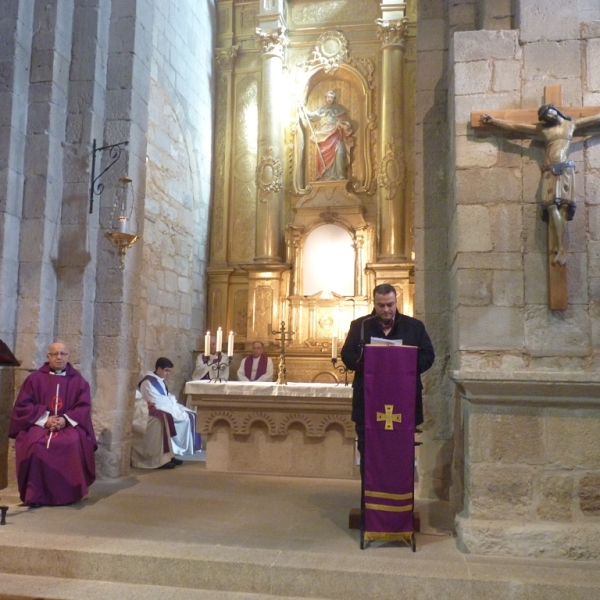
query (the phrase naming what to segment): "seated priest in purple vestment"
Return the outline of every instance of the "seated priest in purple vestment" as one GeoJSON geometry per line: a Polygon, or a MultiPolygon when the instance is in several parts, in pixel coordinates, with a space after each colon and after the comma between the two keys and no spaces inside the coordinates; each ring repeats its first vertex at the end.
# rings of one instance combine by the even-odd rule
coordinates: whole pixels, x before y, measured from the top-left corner
{"type": "Polygon", "coordinates": [[[241,362],[237,375],[239,381],[259,381],[272,382],[273,378],[273,363],[270,357],[264,356],[264,344],[258,340],[252,343],[252,354],[241,362]]]}
{"type": "Polygon", "coordinates": [[[9,427],[9,436],[15,439],[16,471],[20,497],[23,503],[31,507],[65,505],[78,501],[88,494],[88,488],[95,480],[95,466],[94,453],[97,448],[91,417],[90,385],[68,361],[69,352],[66,345],[58,341],[49,346],[47,354],[48,361],[38,370],[29,375],[23,383],[14,406],[9,427]]]}
{"type": "Polygon", "coordinates": [[[359,451],[361,451],[364,435],[364,365],[363,356],[365,344],[371,343],[371,337],[393,340],[401,340],[403,345],[418,347],[417,369],[418,373],[415,403],[415,425],[418,426],[423,423],[422,385],[420,375],[432,366],[435,356],[434,349],[423,323],[419,320],[400,313],[397,308],[396,290],[392,285],[385,283],[374,287],[374,308],[371,314],[359,318],[351,322],[349,331],[341,352],[341,357],[347,368],[355,371],[353,386],[352,420],[355,422],[359,451]]]}

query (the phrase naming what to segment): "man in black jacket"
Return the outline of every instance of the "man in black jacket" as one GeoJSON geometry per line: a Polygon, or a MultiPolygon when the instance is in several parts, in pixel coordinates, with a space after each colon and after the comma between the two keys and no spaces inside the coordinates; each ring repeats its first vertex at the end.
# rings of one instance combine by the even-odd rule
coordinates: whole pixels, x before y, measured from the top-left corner
{"type": "Polygon", "coordinates": [[[422,387],[420,375],[432,366],[435,356],[433,346],[422,322],[414,318],[399,313],[397,309],[396,290],[389,284],[380,284],[374,288],[374,309],[371,314],[352,321],[348,334],[341,352],[341,357],[347,368],[354,371],[352,419],[355,423],[359,449],[362,453],[364,437],[364,364],[363,359],[364,345],[370,343],[372,337],[386,338],[393,340],[402,340],[403,345],[418,346],[418,375],[415,414],[415,426],[419,425],[423,422],[422,387]]]}

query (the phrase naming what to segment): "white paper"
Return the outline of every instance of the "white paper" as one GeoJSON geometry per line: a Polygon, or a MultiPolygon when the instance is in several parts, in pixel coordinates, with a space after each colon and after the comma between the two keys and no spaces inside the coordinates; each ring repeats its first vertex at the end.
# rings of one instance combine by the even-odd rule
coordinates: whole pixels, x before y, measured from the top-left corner
{"type": "Polygon", "coordinates": [[[402,340],[382,338],[375,337],[371,337],[370,345],[383,346],[402,346],[403,344],[402,340]]]}

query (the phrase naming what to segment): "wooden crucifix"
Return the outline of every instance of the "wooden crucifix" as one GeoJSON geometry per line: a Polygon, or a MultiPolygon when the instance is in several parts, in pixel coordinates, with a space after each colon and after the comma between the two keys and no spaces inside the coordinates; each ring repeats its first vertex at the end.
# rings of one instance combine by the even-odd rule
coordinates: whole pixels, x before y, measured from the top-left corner
{"type": "Polygon", "coordinates": [[[541,191],[542,197],[543,219],[548,222],[548,304],[550,309],[563,310],[567,308],[566,235],[566,223],[573,218],[576,206],[575,185],[575,163],[568,158],[572,138],[577,130],[600,125],[600,106],[576,107],[562,108],[562,88],[558,85],[545,87],[544,104],[538,109],[519,109],[492,111],[475,111],[471,113],[471,126],[477,130],[491,125],[513,132],[522,133],[543,140],[545,144],[545,156],[541,167],[542,171],[541,191]]]}

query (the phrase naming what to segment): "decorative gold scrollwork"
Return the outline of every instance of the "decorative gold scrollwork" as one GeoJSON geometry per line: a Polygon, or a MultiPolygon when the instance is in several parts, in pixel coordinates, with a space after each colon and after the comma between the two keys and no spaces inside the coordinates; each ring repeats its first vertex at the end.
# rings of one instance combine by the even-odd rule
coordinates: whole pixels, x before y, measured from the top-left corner
{"type": "Polygon", "coordinates": [[[281,161],[275,158],[273,147],[267,147],[256,170],[256,182],[257,186],[262,192],[260,202],[267,202],[265,194],[280,191],[283,186],[282,176],[283,170],[281,161]]]}
{"type": "Polygon", "coordinates": [[[348,62],[348,42],[344,35],[340,32],[334,30],[330,30],[322,34],[318,39],[312,52],[313,58],[306,61],[300,65],[300,68],[305,68],[322,66],[325,72],[337,71],[341,63],[348,62]]]}
{"type": "Polygon", "coordinates": [[[397,152],[395,146],[394,142],[389,142],[386,146],[386,153],[382,158],[377,180],[380,187],[387,190],[387,200],[392,200],[395,196],[399,188],[403,185],[405,172],[404,163],[404,158],[402,152],[397,152]]]}

